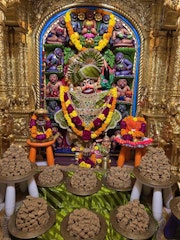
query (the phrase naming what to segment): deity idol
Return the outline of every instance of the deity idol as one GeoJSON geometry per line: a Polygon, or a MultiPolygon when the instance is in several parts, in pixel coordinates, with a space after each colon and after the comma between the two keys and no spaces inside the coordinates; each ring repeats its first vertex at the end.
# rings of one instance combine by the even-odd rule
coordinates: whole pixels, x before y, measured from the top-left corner
{"type": "Polygon", "coordinates": [[[73,142],[77,147],[88,148],[91,153],[92,150],[93,141],[101,135],[102,135],[109,129],[114,128],[121,118],[120,113],[115,109],[117,94],[117,90],[115,87],[107,90],[101,91],[98,87],[98,82],[100,79],[100,75],[103,67],[104,61],[103,57],[100,52],[94,49],[88,49],[88,50],[81,52],[73,63],[71,63],[68,69],[67,73],[67,77],[66,81],[68,86],[60,86],[60,98],[62,109],[55,114],[55,120],[59,123],[60,127],[66,129],[70,132],[77,137],[76,143],[73,138],[73,142]],[[71,84],[74,86],[70,88],[71,84]]]}

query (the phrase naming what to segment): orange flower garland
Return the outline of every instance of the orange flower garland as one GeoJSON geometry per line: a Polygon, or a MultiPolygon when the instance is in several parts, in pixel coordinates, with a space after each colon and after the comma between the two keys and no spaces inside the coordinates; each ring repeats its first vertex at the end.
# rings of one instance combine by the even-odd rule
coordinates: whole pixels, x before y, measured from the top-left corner
{"type": "Polygon", "coordinates": [[[79,118],[78,114],[74,108],[72,106],[72,102],[70,98],[67,98],[67,94],[69,91],[69,87],[67,86],[61,86],[60,91],[60,98],[62,109],[64,116],[67,121],[68,124],[76,135],[80,136],[85,141],[89,141],[90,139],[94,139],[96,138],[104,132],[111,121],[116,104],[117,95],[117,91],[115,87],[109,91],[110,101],[105,103],[105,107],[101,114],[93,121],[91,122],[89,126],[85,126],[87,125],[79,118]],[[93,131],[92,128],[97,128],[97,129],[93,131]]]}
{"type": "Polygon", "coordinates": [[[124,159],[124,154],[126,154],[126,147],[141,148],[145,148],[143,147],[147,146],[152,143],[153,139],[145,137],[146,127],[146,122],[144,118],[143,117],[139,117],[127,116],[129,117],[125,117],[120,123],[120,129],[121,127],[120,135],[115,137],[113,140],[118,143],[124,146],[124,147],[120,153],[119,157],[120,159],[122,155],[123,159],[124,159]]]}
{"type": "Polygon", "coordinates": [[[33,114],[30,121],[30,129],[31,137],[35,139],[42,140],[50,138],[53,135],[52,132],[50,119],[46,116],[44,117],[47,125],[48,126],[45,132],[38,132],[37,129],[36,124],[37,116],[34,114],[33,114]]]}
{"type": "Polygon", "coordinates": [[[146,128],[146,122],[144,118],[142,117],[137,117],[129,116],[125,118],[124,118],[121,123],[121,133],[122,137],[126,140],[132,140],[141,138],[145,136],[146,128]]]}

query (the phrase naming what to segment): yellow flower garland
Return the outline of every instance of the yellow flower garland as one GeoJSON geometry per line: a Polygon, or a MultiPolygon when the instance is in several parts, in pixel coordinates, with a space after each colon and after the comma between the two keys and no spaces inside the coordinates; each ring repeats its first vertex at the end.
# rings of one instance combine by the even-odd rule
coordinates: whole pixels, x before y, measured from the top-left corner
{"type": "MultiPolygon", "coordinates": [[[[95,139],[96,138],[104,132],[111,121],[116,104],[117,94],[117,89],[115,88],[111,88],[113,89],[110,89],[109,95],[112,95],[113,99],[111,104],[108,103],[109,109],[110,109],[106,119],[103,113],[102,113],[96,118],[100,118],[102,120],[106,120],[102,123],[101,127],[96,130],[91,132],[91,139],[95,139]]],[[[79,136],[82,137],[83,135],[83,130],[79,130],[72,121],[71,119],[72,115],[71,113],[69,114],[67,110],[67,108],[71,103],[69,99],[65,102],[64,99],[64,94],[68,92],[69,91],[69,87],[67,86],[61,86],[60,89],[60,98],[63,114],[64,112],[64,116],[67,122],[69,127],[79,136]],[[70,104],[65,104],[68,102],[70,104]]],[[[89,126],[86,126],[84,122],[83,121],[82,125],[84,128],[84,130],[92,131],[91,130],[94,126],[93,122],[91,122],[89,126]]],[[[74,116],[78,116],[77,112],[74,109],[73,112],[72,112],[74,116]]]]}
{"type": "MultiPolygon", "coordinates": [[[[75,33],[71,24],[71,15],[70,17],[71,11],[68,11],[65,15],[65,20],[68,33],[70,37],[71,42],[72,42],[78,51],[86,50],[86,48],[81,45],[79,38],[79,34],[75,33]]],[[[94,49],[101,51],[102,49],[106,47],[112,35],[113,29],[115,25],[115,16],[112,14],[110,14],[110,17],[108,29],[107,33],[105,33],[103,34],[103,38],[99,41],[98,46],[95,46],[94,49]]],[[[106,12],[100,11],[102,13],[107,14],[106,12]]],[[[98,10],[97,11],[98,13],[98,10]]]]}

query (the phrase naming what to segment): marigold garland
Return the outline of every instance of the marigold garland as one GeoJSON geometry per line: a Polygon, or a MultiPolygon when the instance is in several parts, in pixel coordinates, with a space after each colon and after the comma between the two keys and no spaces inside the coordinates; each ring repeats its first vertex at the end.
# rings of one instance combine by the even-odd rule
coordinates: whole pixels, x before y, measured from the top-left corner
{"type": "MultiPolygon", "coordinates": [[[[65,15],[65,17],[66,27],[71,41],[74,45],[78,51],[86,50],[86,48],[82,46],[82,45],[79,39],[79,33],[78,35],[76,31],[75,33],[71,24],[71,18],[70,13],[71,15],[71,11],[68,11],[65,15]]],[[[113,29],[115,25],[115,16],[112,14],[110,14],[110,18],[108,28],[107,33],[104,33],[102,39],[99,41],[98,46],[93,47],[95,48],[95,49],[100,51],[107,46],[108,42],[109,42],[112,35],[113,29]]],[[[104,14],[102,13],[106,14],[108,13],[102,11],[99,13],[104,14]]]]}
{"type": "Polygon", "coordinates": [[[44,117],[46,122],[46,126],[45,127],[46,131],[44,132],[38,132],[36,124],[37,116],[34,114],[33,114],[30,121],[30,131],[31,137],[38,140],[42,140],[50,138],[53,134],[52,135],[51,123],[50,119],[46,116],[44,117]]]}
{"type": "Polygon", "coordinates": [[[63,113],[68,125],[73,131],[75,133],[79,136],[85,141],[89,141],[90,139],[94,139],[96,138],[104,132],[111,121],[116,104],[117,94],[117,90],[116,88],[112,88],[109,92],[109,101],[105,105],[103,110],[101,114],[87,126],[86,125],[81,119],[76,111],[73,107],[67,93],[69,92],[69,87],[67,86],[61,86],[60,89],[60,99],[63,113]],[[97,130],[92,131],[93,128],[97,130]],[[69,104],[66,103],[68,102],[69,104]],[[67,110],[70,109],[69,111],[67,110]]]}

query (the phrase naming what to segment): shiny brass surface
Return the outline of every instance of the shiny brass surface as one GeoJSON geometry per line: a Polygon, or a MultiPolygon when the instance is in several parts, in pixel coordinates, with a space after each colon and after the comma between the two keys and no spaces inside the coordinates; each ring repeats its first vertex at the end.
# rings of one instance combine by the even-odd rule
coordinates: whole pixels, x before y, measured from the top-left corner
{"type": "Polygon", "coordinates": [[[168,0],[160,1],[151,0],[147,1],[141,0],[136,1],[114,0],[110,3],[106,0],[83,1],[79,0],[74,1],[70,0],[63,1],[51,0],[46,1],[40,0],[0,0],[0,67],[1,71],[0,78],[0,124],[3,120],[3,126],[9,125],[9,131],[6,135],[6,130],[0,127],[0,149],[1,155],[10,144],[12,142],[24,144],[29,133],[29,125],[30,116],[36,108],[41,106],[40,74],[39,72],[40,42],[39,40],[42,29],[49,19],[54,16],[57,12],[79,6],[95,6],[105,8],[114,11],[128,19],[137,30],[140,37],[141,45],[141,51],[139,63],[137,105],[137,115],[142,115],[146,118],[148,125],[148,136],[155,138],[154,144],[163,146],[167,151],[172,165],[179,168],[180,157],[180,83],[180,10],[179,1],[168,0]],[[9,124],[4,112],[5,109],[13,124],[9,124]]]}
{"type": "Polygon", "coordinates": [[[8,229],[12,236],[13,236],[19,239],[31,239],[37,237],[41,235],[47,231],[52,227],[56,220],[56,213],[54,209],[52,207],[48,206],[48,212],[50,216],[49,220],[47,224],[43,226],[44,227],[38,230],[34,230],[29,232],[24,232],[17,229],[15,221],[16,221],[16,213],[11,216],[8,223],[8,229]]]}
{"type": "Polygon", "coordinates": [[[114,229],[118,232],[125,237],[129,239],[136,240],[140,240],[149,239],[155,232],[157,228],[157,224],[156,222],[150,214],[149,216],[150,220],[149,221],[149,227],[147,231],[143,233],[135,232],[131,232],[124,229],[120,227],[116,219],[117,209],[115,209],[111,212],[110,217],[110,221],[114,229]]]}
{"type": "MultiPolygon", "coordinates": [[[[106,235],[107,229],[106,221],[105,220],[103,216],[99,214],[94,212],[99,218],[101,227],[100,230],[99,234],[95,237],[90,239],[93,240],[104,240],[106,235]]],[[[67,231],[67,227],[70,213],[66,216],[65,216],[61,223],[60,228],[60,232],[64,239],[65,240],[74,240],[74,237],[70,236],[69,232],[67,231]]]]}

